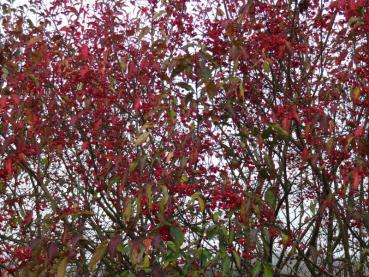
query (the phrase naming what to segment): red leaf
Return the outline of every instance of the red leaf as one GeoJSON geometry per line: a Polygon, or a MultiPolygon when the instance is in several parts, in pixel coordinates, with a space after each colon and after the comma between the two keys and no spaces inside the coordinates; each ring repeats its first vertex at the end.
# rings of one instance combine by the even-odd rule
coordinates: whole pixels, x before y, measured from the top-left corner
{"type": "Polygon", "coordinates": [[[4,163],[5,163],[5,168],[8,176],[12,176],[13,172],[12,166],[12,162],[11,159],[7,159],[4,163]]]}
{"type": "Polygon", "coordinates": [[[152,276],[155,277],[163,277],[167,276],[166,274],[158,264],[154,264],[152,268],[152,276]]]}
{"type": "Polygon", "coordinates": [[[86,150],[88,146],[89,142],[85,141],[82,143],[82,148],[81,146],[82,150],[86,150]]]}
{"type": "Polygon", "coordinates": [[[289,119],[285,117],[285,118],[282,119],[282,128],[287,131],[289,131],[290,124],[289,119]]]}
{"type": "Polygon", "coordinates": [[[87,44],[86,46],[85,44],[81,46],[80,50],[79,55],[82,61],[83,60],[88,60],[89,56],[89,50],[87,46],[87,44]]]}
{"type": "Polygon", "coordinates": [[[136,65],[133,61],[131,61],[128,66],[128,71],[127,76],[129,79],[132,78],[136,75],[138,71],[136,65]]]}
{"type": "Polygon", "coordinates": [[[19,96],[16,94],[12,94],[12,99],[15,104],[18,105],[20,102],[21,101],[19,96]]]}
{"type": "Polygon", "coordinates": [[[352,182],[352,186],[353,190],[357,190],[361,181],[361,177],[359,171],[358,167],[357,169],[356,167],[353,172],[352,182]]]}
{"type": "Polygon", "coordinates": [[[156,250],[162,250],[163,246],[162,248],[162,243],[161,236],[159,235],[157,235],[153,237],[151,243],[152,247],[156,250]]]}
{"type": "Polygon", "coordinates": [[[7,103],[7,99],[4,97],[0,97],[0,111],[4,109],[5,109],[7,103]]]}
{"type": "Polygon", "coordinates": [[[321,129],[325,132],[323,133],[327,133],[328,131],[329,123],[329,119],[327,115],[326,114],[322,114],[320,118],[320,125],[321,129]]]}
{"type": "Polygon", "coordinates": [[[354,132],[354,136],[357,138],[362,137],[364,134],[364,128],[363,126],[359,126],[359,128],[358,126],[354,132]]]}
{"type": "Polygon", "coordinates": [[[302,156],[302,160],[305,161],[307,161],[309,156],[309,152],[307,148],[304,148],[301,155],[302,156]]]}
{"type": "Polygon", "coordinates": [[[89,72],[90,70],[88,66],[83,66],[80,70],[80,75],[82,78],[86,76],[89,72]]]}
{"type": "Polygon", "coordinates": [[[33,219],[33,215],[32,211],[28,211],[23,221],[22,222],[23,225],[27,225],[31,223],[33,219]]]}
{"type": "Polygon", "coordinates": [[[134,106],[134,110],[137,111],[141,105],[141,101],[139,97],[137,96],[135,100],[134,106]]]}

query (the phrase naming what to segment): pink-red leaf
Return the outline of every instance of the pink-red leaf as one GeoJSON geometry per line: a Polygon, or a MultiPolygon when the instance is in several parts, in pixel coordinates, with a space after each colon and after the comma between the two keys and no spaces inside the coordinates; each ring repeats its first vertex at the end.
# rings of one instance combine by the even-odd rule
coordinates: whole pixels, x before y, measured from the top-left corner
{"type": "Polygon", "coordinates": [[[52,262],[57,255],[59,250],[57,244],[53,241],[49,243],[47,247],[47,254],[49,264],[51,262],[52,262]]]}
{"type": "Polygon", "coordinates": [[[109,255],[113,258],[117,255],[116,254],[117,247],[121,242],[122,241],[120,236],[116,236],[112,238],[109,242],[108,247],[108,251],[109,255]]]}

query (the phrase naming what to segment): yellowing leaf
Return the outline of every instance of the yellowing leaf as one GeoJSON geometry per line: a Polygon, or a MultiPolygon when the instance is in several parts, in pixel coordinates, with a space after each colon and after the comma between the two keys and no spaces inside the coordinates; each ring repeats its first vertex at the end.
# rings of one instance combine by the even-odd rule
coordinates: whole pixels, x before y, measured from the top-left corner
{"type": "Polygon", "coordinates": [[[188,176],[184,175],[182,175],[180,179],[181,184],[182,183],[186,183],[188,180],[189,179],[188,176]]]}
{"type": "Polygon", "coordinates": [[[160,17],[165,13],[166,13],[166,10],[162,10],[158,11],[158,12],[154,14],[153,19],[154,20],[158,19],[160,17]]]}
{"type": "Polygon", "coordinates": [[[270,72],[271,70],[270,65],[268,61],[264,61],[263,66],[264,71],[266,72],[270,72]]]}
{"type": "Polygon", "coordinates": [[[93,211],[85,210],[83,211],[78,212],[78,215],[81,215],[87,217],[96,215],[95,214],[93,211]]]}
{"type": "Polygon", "coordinates": [[[283,233],[280,235],[282,236],[282,240],[283,244],[286,244],[289,240],[289,236],[287,234],[283,233]]]}
{"type": "Polygon", "coordinates": [[[356,87],[354,88],[353,88],[351,92],[351,96],[353,101],[357,101],[359,98],[361,93],[360,88],[356,87]]]}
{"type": "Polygon", "coordinates": [[[127,68],[127,64],[125,60],[126,59],[121,59],[119,62],[120,67],[123,73],[124,72],[125,72],[127,68]]]}
{"type": "Polygon", "coordinates": [[[128,222],[130,220],[132,212],[132,199],[129,199],[125,209],[124,210],[123,216],[124,222],[128,222]]]}
{"type": "Polygon", "coordinates": [[[137,199],[137,208],[136,212],[137,216],[140,216],[142,209],[141,203],[142,199],[142,195],[143,194],[139,193],[137,199]]]}
{"type": "Polygon", "coordinates": [[[353,135],[349,135],[347,138],[347,142],[346,147],[350,145],[352,142],[354,138],[354,136],[353,135]]]}
{"type": "Polygon", "coordinates": [[[142,131],[146,129],[148,129],[152,127],[153,125],[153,123],[149,122],[147,123],[146,123],[139,129],[142,131]]]}
{"type": "Polygon", "coordinates": [[[143,267],[145,268],[149,268],[150,266],[150,260],[149,256],[145,256],[143,262],[143,267]]]}
{"type": "Polygon", "coordinates": [[[149,33],[150,29],[146,26],[147,27],[142,28],[137,39],[137,42],[140,42],[145,35],[149,33]]]}
{"type": "Polygon", "coordinates": [[[88,265],[91,271],[94,271],[96,268],[97,263],[105,256],[107,249],[108,243],[105,241],[98,245],[88,265]]]}
{"type": "Polygon", "coordinates": [[[58,265],[57,270],[57,276],[60,277],[64,277],[65,275],[67,265],[68,261],[68,257],[64,257],[60,262],[58,265]]]}
{"type": "Polygon", "coordinates": [[[36,43],[43,40],[41,39],[43,38],[36,36],[32,37],[27,43],[27,47],[28,45],[29,47],[36,43]]]}
{"type": "Polygon", "coordinates": [[[245,99],[244,98],[244,87],[242,82],[240,82],[239,89],[239,95],[241,100],[245,99]]]}
{"type": "Polygon", "coordinates": [[[173,158],[174,154],[173,150],[172,152],[169,152],[166,158],[166,162],[168,162],[173,158]]]}
{"type": "Polygon", "coordinates": [[[146,188],[146,197],[148,201],[148,206],[150,210],[151,210],[153,206],[152,197],[152,185],[150,184],[148,184],[146,188]]]}
{"type": "Polygon", "coordinates": [[[148,132],[146,132],[142,134],[134,141],[134,143],[137,147],[138,146],[142,144],[146,141],[149,136],[150,133],[148,132]]]}
{"type": "Polygon", "coordinates": [[[151,246],[152,240],[151,238],[147,238],[143,240],[143,244],[145,247],[147,255],[148,254],[149,254],[151,246]]]}
{"type": "Polygon", "coordinates": [[[205,204],[204,200],[199,192],[194,193],[191,197],[192,201],[195,200],[197,200],[200,208],[201,213],[202,212],[205,210],[205,204]]]}
{"type": "Polygon", "coordinates": [[[163,204],[163,205],[167,204],[168,200],[169,200],[169,196],[167,187],[164,185],[162,186],[163,198],[161,200],[163,204]]]}
{"type": "Polygon", "coordinates": [[[129,172],[132,172],[137,168],[138,164],[138,160],[137,159],[133,161],[132,161],[129,166],[129,172]]]}
{"type": "Polygon", "coordinates": [[[241,204],[240,211],[240,215],[242,222],[242,223],[246,223],[248,222],[248,218],[249,210],[250,203],[246,197],[245,200],[244,198],[241,204]]]}
{"type": "Polygon", "coordinates": [[[273,271],[272,267],[268,264],[264,264],[263,267],[264,268],[263,277],[273,277],[273,271]]]}

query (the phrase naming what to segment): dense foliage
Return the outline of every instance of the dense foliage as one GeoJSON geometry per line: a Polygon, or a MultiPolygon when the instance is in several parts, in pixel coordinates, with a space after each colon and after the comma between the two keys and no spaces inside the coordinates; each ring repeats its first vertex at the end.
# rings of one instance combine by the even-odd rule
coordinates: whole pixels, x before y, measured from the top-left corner
{"type": "Polygon", "coordinates": [[[24,276],[261,276],[368,276],[369,230],[368,158],[369,153],[369,0],[363,0],[247,0],[160,0],[131,1],[33,0],[23,6],[15,5],[12,0],[1,0],[0,56],[0,270],[3,275],[24,276]]]}

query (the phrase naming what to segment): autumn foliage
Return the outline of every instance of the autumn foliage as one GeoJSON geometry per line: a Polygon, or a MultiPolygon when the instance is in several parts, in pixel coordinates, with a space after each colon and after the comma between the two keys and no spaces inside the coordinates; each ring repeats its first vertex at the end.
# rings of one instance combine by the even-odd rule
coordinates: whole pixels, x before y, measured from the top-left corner
{"type": "Polygon", "coordinates": [[[368,276],[369,232],[369,0],[273,0],[204,0],[85,1],[77,0],[32,1],[19,7],[10,0],[1,0],[0,20],[0,273],[19,276],[368,276]]]}

